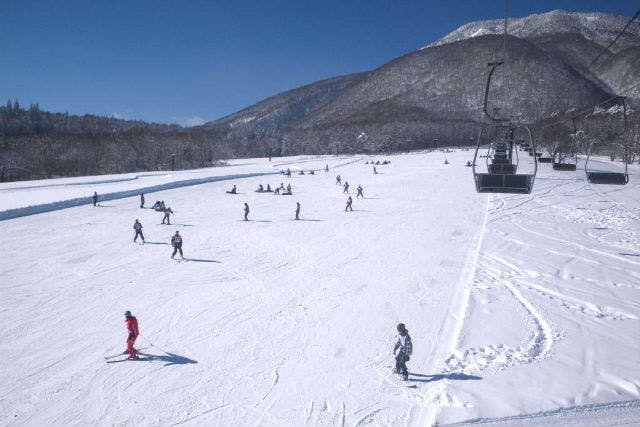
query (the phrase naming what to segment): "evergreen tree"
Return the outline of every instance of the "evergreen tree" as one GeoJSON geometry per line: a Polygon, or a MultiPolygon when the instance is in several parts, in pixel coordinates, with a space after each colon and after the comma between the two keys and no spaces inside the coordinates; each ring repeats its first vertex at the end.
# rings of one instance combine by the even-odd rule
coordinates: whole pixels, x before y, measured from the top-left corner
{"type": "Polygon", "coordinates": [[[14,102],[13,108],[13,112],[18,113],[21,111],[18,99],[17,98],[14,102]]]}
{"type": "Polygon", "coordinates": [[[12,103],[10,99],[8,99],[6,107],[6,111],[7,113],[11,113],[12,111],[12,103]]]}

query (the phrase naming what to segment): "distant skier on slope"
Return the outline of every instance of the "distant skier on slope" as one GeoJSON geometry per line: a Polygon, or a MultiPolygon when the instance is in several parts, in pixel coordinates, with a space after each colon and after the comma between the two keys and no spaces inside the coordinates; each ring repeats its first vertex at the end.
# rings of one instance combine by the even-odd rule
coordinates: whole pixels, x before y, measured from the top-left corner
{"type": "Polygon", "coordinates": [[[143,244],[145,243],[145,239],[142,232],[142,226],[138,219],[136,219],[134,225],[133,224],[133,228],[135,231],[135,236],[133,241],[136,242],[136,241],[139,235],[141,237],[143,244]]]}
{"type": "Polygon", "coordinates": [[[140,203],[140,208],[144,208],[145,201],[145,197],[143,193],[141,193],[140,195],[140,199],[141,205],[140,203]]]}
{"type": "Polygon", "coordinates": [[[351,196],[349,196],[346,203],[345,212],[349,210],[353,212],[352,203],[353,202],[351,196]]]}
{"type": "Polygon", "coordinates": [[[298,202],[296,202],[295,216],[295,220],[299,220],[300,208],[301,210],[300,203],[298,202]]]}
{"type": "Polygon", "coordinates": [[[343,187],[343,193],[348,194],[349,194],[349,185],[348,181],[345,181],[345,183],[343,187]]]}
{"type": "Polygon", "coordinates": [[[96,207],[98,202],[98,196],[97,192],[94,192],[94,195],[92,197],[93,202],[93,206],[96,207]]]}
{"type": "Polygon", "coordinates": [[[176,231],[175,235],[171,238],[171,243],[174,249],[173,253],[171,257],[173,259],[177,252],[179,252],[182,259],[184,259],[182,248],[183,240],[182,241],[182,236],[179,235],[179,231],[176,231]]]}
{"type": "Polygon", "coordinates": [[[341,176],[338,174],[336,177],[336,185],[340,185],[342,184],[341,180],[341,176]]]}
{"type": "Polygon", "coordinates": [[[325,166],[324,172],[325,170],[325,173],[328,173],[329,172],[329,168],[327,163],[325,166]]]}
{"type": "Polygon", "coordinates": [[[244,203],[244,221],[248,221],[248,216],[249,212],[250,212],[248,203],[244,203]]]}
{"type": "Polygon", "coordinates": [[[127,351],[129,355],[129,359],[139,359],[134,348],[134,344],[136,340],[139,335],[139,330],[138,323],[136,317],[132,316],[131,311],[126,311],[125,316],[126,320],[125,321],[127,329],[128,335],[127,342],[127,351]]]}
{"type": "Polygon", "coordinates": [[[377,170],[374,164],[373,168],[373,172],[374,174],[378,174],[377,170]]]}
{"type": "Polygon", "coordinates": [[[167,221],[167,225],[171,225],[170,222],[170,215],[174,213],[173,212],[170,207],[166,207],[164,211],[164,217],[162,221],[162,224],[165,224],[165,220],[167,221]]]}
{"type": "Polygon", "coordinates": [[[412,353],[412,342],[408,331],[403,323],[397,324],[397,330],[399,334],[399,337],[394,347],[393,353],[394,353],[396,361],[396,365],[394,373],[401,374],[404,380],[408,379],[408,370],[406,364],[406,362],[410,360],[410,356],[412,353]],[[396,355],[396,350],[399,353],[396,355]]]}
{"type": "Polygon", "coordinates": [[[364,198],[363,191],[363,189],[360,184],[357,188],[357,193],[356,198],[360,197],[364,198]]]}
{"type": "Polygon", "coordinates": [[[226,192],[229,194],[237,194],[237,190],[236,185],[233,185],[232,189],[229,191],[226,192]]]}

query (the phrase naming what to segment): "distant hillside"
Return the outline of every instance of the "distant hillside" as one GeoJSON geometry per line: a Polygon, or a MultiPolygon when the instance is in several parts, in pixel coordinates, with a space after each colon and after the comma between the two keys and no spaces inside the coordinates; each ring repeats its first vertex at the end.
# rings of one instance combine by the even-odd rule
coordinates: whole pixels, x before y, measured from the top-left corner
{"type": "MultiPolygon", "coordinates": [[[[372,152],[415,149],[471,143],[484,119],[481,111],[488,62],[505,61],[494,75],[489,106],[504,117],[511,117],[530,124],[536,132],[539,125],[570,115],[611,98],[640,81],[640,23],[634,23],[615,46],[590,68],[589,64],[626,24],[628,17],[597,13],[552,12],[509,20],[509,35],[503,50],[502,20],[483,21],[466,24],[431,45],[393,60],[372,71],[341,76],[317,82],[273,96],[233,114],[194,128],[153,124],[92,116],[72,116],[42,112],[37,108],[16,110],[12,104],[0,108],[0,180],[167,169],[173,159],[175,168],[202,167],[224,158],[256,156],[346,152],[372,152]]],[[[640,147],[640,90],[626,92],[631,109],[629,139],[640,147]]],[[[540,139],[548,138],[549,130],[541,128],[540,139]]],[[[570,130],[564,122],[565,134],[570,130]]]]}

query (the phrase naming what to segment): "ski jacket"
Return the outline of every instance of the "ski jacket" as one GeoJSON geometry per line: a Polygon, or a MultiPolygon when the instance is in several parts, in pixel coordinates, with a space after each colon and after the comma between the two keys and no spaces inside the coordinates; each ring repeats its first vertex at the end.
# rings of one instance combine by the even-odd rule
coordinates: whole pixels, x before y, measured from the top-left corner
{"type": "Polygon", "coordinates": [[[245,205],[244,209],[245,213],[249,213],[250,210],[249,209],[248,205],[245,205]]]}
{"type": "Polygon", "coordinates": [[[412,353],[412,340],[407,329],[405,335],[401,335],[396,343],[394,349],[394,353],[397,349],[401,353],[403,353],[409,357],[412,353]]]}
{"type": "Polygon", "coordinates": [[[140,198],[142,203],[144,203],[145,199],[145,198],[142,194],[140,198]]]}
{"type": "Polygon", "coordinates": [[[134,223],[134,227],[133,225],[134,230],[139,231],[143,228],[142,227],[141,223],[138,222],[134,223]]]}
{"type": "Polygon", "coordinates": [[[138,324],[136,317],[130,317],[125,320],[128,333],[130,337],[134,339],[139,335],[139,331],[138,324]]]}
{"type": "Polygon", "coordinates": [[[177,246],[181,246],[182,244],[182,237],[179,235],[174,235],[171,240],[171,242],[174,247],[177,246]]]}
{"type": "Polygon", "coordinates": [[[167,209],[164,210],[165,217],[166,216],[170,216],[168,215],[173,214],[172,210],[167,208],[167,209]]]}

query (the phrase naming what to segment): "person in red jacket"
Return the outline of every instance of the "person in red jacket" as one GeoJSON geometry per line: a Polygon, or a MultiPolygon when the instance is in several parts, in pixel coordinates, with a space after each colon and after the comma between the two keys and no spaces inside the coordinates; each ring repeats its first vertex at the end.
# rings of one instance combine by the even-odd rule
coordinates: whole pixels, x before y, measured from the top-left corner
{"type": "Polygon", "coordinates": [[[144,194],[142,193],[141,192],[140,199],[141,203],[140,208],[144,208],[145,200],[144,194]]]}
{"type": "Polygon", "coordinates": [[[172,260],[178,251],[180,252],[180,256],[181,256],[183,260],[184,258],[182,250],[182,242],[183,244],[182,238],[179,234],[179,231],[176,231],[175,235],[171,238],[171,243],[174,248],[173,254],[171,255],[172,260]]]}
{"type": "Polygon", "coordinates": [[[136,317],[132,316],[131,311],[126,311],[125,316],[126,320],[125,321],[127,329],[128,334],[127,343],[127,350],[130,359],[137,359],[138,357],[135,352],[134,345],[135,341],[139,335],[139,330],[138,323],[136,317]]]}
{"type": "Polygon", "coordinates": [[[171,225],[170,222],[170,214],[173,214],[173,212],[170,207],[167,207],[164,211],[164,217],[162,221],[162,224],[165,224],[165,220],[167,221],[167,225],[171,225]]]}

